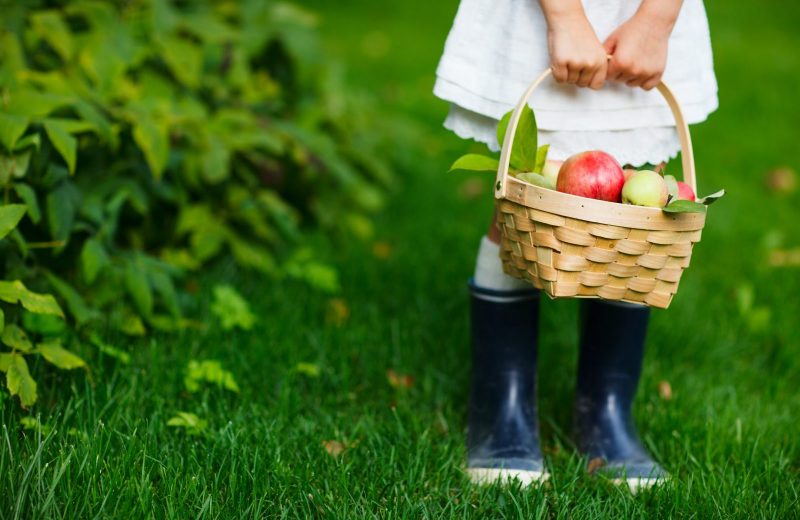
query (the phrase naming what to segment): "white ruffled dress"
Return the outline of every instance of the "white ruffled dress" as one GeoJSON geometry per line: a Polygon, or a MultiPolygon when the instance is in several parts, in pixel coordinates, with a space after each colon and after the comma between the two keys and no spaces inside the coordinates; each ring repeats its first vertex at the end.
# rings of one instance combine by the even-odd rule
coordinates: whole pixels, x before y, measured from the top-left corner
{"type": "MultiPolygon", "coordinates": [[[[434,95],[452,104],[444,126],[462,137],[485,143],[493,150],[497,151],[496,122],[514,106],[531,81],[549,66],[546,22],[537,0],[462,0],[438,67],[434,95]]],[[[549,158],[564,159],[577,152],[595,149],[607,151],[622,164],[637,166],[647,163],[657,164],[676,156],[680,148],[671,113],[659,93],[609,82],[599,91],[556,83],[549,79],[533,95],[531,103],[537,118],[540,144],[550,143],[549,158]]],[[[667,64],[663,80],[675,94],[690,124],[704,121],[718,106],[717,89],[707,17],[702,0],[685,0],[670,38],[667,64]]],[[[583,0],[585,12],[601,42],[636,12],[641,0],[583,0]]]]}

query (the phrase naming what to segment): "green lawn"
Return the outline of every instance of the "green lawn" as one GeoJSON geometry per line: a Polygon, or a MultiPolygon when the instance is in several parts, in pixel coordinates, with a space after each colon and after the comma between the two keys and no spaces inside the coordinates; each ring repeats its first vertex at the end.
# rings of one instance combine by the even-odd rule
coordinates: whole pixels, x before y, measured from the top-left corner
{"type": "Polygon", "coordinates": [[[430,96],[434,69],[457,2],[384,2],[316,0],[308,3],[321,13],[322,32],[331,54],[349,62],[348,79],[357,89],[371,91],[381,107],[413,121],[398,133],[397,162],[402,185],[388,210],[375,221],[376,241],[320,245],[342,270],[342,301],[350,313],[331,320],[331,299],[297,284],[260,279],[224,263],[199,281],[202,295],[220,280],[235,285],[248,298],[260,320],[252,332],[225,332],[215,324],[205,299],[197,314],[209,323],[208,331],[156,336],[130,344],[130,365],[109,358],[93,360],[91,375],[57,373],[36,365],[41,397],[34,411],[46,428],[23,431],[18,403],[6,400],[0,412],[0,518],[35,518],[380,517],[722,517],[800,518],[800,394],[800,266],[770,266],[771,249],[800,249],[800,192],[778,195],[764,188],[764,172],[779,165],[800,169],[797,153],[800,69],[800,6],[789,2],[709,2],[722,109],[694,131],[701,194],[725,187],[730,195],[711,209],[703,238],[671,309],[654,313],[636,417],[647,444],[674,477],[670,485],[636,496],[585,477],[569,440],[578,306],[571,300],[543,304],[540,385],[544,448],[554,471],[550,485],[528,490],[471,486],[461,472],[469,366],[466,282],[472,269],[476,247],[491,212],[490,178],[445,175],[450,160],[470,147],[439,128],[447,107],[430,96]],[[191,395],[184,390],[183,370],[190,359],[218,359],[242,387],[239,395],[211,387],[191,395]],[[165,423],[179,411],[193,412],[209,423],[202,435],[192,436],[165,423]],[[386,372],[390,369],[414,379],[392,386],[386,372]],[[338,441],[346,451],[334,457],[324,449],[327,441],[338,441]],[[664,399],[658,391],[662,380],[672,385],[672,399],[664,399]],[[316,377],[295,367],[306,362],[320,368],[316,377]]]}

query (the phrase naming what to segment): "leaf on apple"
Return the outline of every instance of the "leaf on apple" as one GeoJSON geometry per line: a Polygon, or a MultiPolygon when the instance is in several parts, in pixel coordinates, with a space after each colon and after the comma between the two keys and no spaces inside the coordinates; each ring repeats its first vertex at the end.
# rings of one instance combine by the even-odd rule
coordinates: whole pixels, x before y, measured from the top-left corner
{"type": "MultiPolygon", "coordinates": [[[[532,109],[526,105],[522,110],[512,145],[510,164],[512,168],[518,171],[537,171],[536,168],[539,149],[537,140],[538,136],[536,120],[532,109]]],[[[504,142],[506,131],[513,111],[508,111],[498,123],[497,132],[498,143],[502,146],[504,142]]]]}
{"type": "Polygon", "coordinates": [[[715,202],[724,196],[726,193],[724,189],[723,189],[697,200],[698,203],[706,205],[709,205],[715,202]]]}
{"type": "Polygon", "coordinates": [[[498,159],[478,154],[466,154],[455,161],[449,170],[450,172],[458,170],[477,171],[497,171],[499,164],[498,159]]]}
{"type": "Polygon", "coordinates": [[[706,213],[706,206],[700,203],[683,199],[678,199],[671,202],[663,208],[663,211],[670,213],[706,213]]]}

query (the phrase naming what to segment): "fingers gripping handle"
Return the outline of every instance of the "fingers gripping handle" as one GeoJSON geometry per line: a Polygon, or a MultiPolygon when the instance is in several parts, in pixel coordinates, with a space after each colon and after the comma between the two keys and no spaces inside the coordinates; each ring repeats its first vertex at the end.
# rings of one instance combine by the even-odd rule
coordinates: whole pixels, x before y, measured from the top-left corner
{"type": "MultiPolygon", "coordinates": [[[[505,198],[507,191],[507,180],[509,173],[511,153],[514,138],[522,112],[532,94],[539,86],[544,81],[551,75],[551,69],[546,70],[534,80],[522,96],[515,108],[509,121],[501,152],[495,187],[495,198],[505,198]]],[[[687,124],[679,105],[672,91],[661,81],[656,88],[668,104],[674,118],[682,152],[683,178],[696,194],[697,192],[694,159],[691,138],[687,124]]]]}

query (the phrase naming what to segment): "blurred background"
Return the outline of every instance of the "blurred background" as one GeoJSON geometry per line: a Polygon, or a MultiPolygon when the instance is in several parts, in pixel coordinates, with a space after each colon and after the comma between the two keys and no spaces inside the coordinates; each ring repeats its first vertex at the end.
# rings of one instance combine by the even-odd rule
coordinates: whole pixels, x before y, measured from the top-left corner
{"type": "Polygon", "coordinates": [[[556,475],[549,487],[529,490],[472,487],[461,474],[469,364],[466,282],[492,210],[491,175],[446,172],[456,157],[483,147],[459,139],[441,128],[448,106],[431,95],[437,63],[458,4],[456,0],[387,2],[306,0],[298,2],[0,2],[0,181],[5,188],[0,214],[0,315],[3,319],[0,474],[0,510],[17,517],[172,516],[604,516],[796,517],[800,475],[796,420],[800,411],[800,298],[800,198],[797,154],[800,64],[800,6],[790,2],[708,2],[721,109],[693,130],[700,195],[726,188],[728,195],[710,209],[704,234],[670,310],[654,312],[636,418],[648,447],[676,479],[666,488],[635,497],[584,478],[570,438],[577,316],[575,300],[548,301],[543,305],[540,392],[544,447],[556,475]]]}

